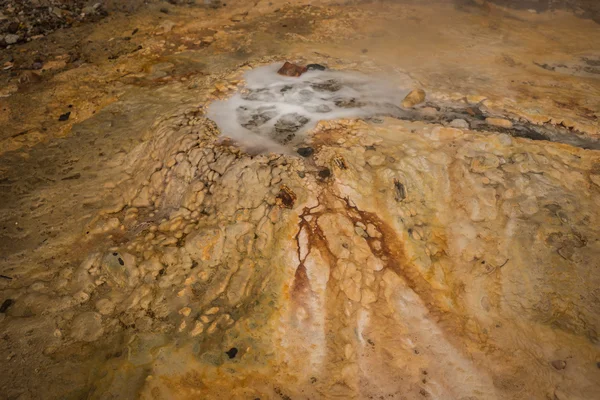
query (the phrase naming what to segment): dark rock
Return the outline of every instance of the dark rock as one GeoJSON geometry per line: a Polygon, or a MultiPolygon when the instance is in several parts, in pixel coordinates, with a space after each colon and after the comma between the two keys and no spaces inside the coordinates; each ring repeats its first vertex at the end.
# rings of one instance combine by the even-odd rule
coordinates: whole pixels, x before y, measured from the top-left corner
{"type": "Polygon", "coordinates": [[[303,73],[307,71],[307,67],[297,65],[286,61],[282,67],[276,72],[279,74],[285,76],[294,77],[298,77],[302,75],[303,73]]]}
{"type": "Polygon", "coordinates": [[[226,352],[225,352],[228,356],[231,359],[235,358],[238,352],[238,349],[234,347],[233,347],[226,352]]]}
{"type": "Polygon", "coordinates": [[[292,209],[296,200],[296,196],[294,192],[286,186],[282,185],[280,190],[276,198],[276,204],[283,207],[292,209]]]}
{"type": "Polygon", "coordinates": [[[306,66],[306,68],[308,71],[317,70],[321,71],[326,70],[326,67],[322,65],[318,64],[310,64],[306,66]]]}
{"type": "Polygon", "coordinates": [[[334,101],[334,103],[337,107],[344,108],[356,108],[363,107],[365,104],[361,102],[354,98],[349,98],[351,99],[338,99],[334,101]]]}
{"type": "Polygon", "coordinates": [[[131,36],[132,36],[136,34],[139,30],[139,28],[136,28],[132,31],[131,36]]]}
{"type": "Polygon", "coordinates": [[[12,22],[8,25],[7,29],[8,33],[14,34],[18,31],[19,27],[19,23],[17,22],[12,22]]]}
{"type": "Polygon", "coordinates": [[[565,369],[567,365],[566,361],[562,360],[555,360],[551,362],[551,365],[557,370],[561,370],[565,369]]]}
{"type": "Polygon", "coordinates": [[[333,79],[330,79],[325,81],[311,84],[311,87],[316,90],[319,91],[334,92],[339,91],[342,87],[341,83],[333,79]]]}
{"type": "Polygon", "coordinates": [[[323,169],[318,172],[318,176],[323,179],[327,179],[327,178],[331,177],[332,174],[330,169],[328,168],[324,168],[326,169],[323,169]]]}
{"type": "Polygon", "coordinates": [[[0,313],[4,313],[7,311],[9,307],[13,305],[15,301],[12,299],[6,299],[2,304],[0,307],[0,313]]]}
{"type": "Polygon", "coordinates": [[[297,152],[300,156],[304,157],[308,157],[314,154],[314,149],[311,147],[302,147],[297,149],[297,152]]]}
{"type": "Polygon", "coordinates": [[[256,109],[250,109],[241,105],[236,111],[238,119],[240,125],[250,130],[255,130],[276,116],[277,116],[277,109],[273,106],[268,106],[260,107],[256,109]]]}
{"type": "Polygon", "coordinates": [[[163,7],[162,9],[161,7],[159,11],[162,13],[167,14],[169,13],[169,10],[168,9],[163,7]]]}
{"type": "MultiPolygon", "coordinates": [[[[263,88],[259,89],[250,89],[245,93],[242,94],[242,99],[246,100],[255,101],[275,101],[277,98],[274,93],[273,93],[267,88],[263,88]]],[[[281,90],[285,89],[285,87],[281,90]]]]}
{"type": "Polygon", "coordinates": [[[399,202],[405,199],[406,197],[406,191],[404,185],[396,179],[394,179],[395,195],[395,200],[399,202]]]}
{"type": "Polygon", "coordinates": [[[60,115],[58,120],[61,121],[67,121],[69,119],[71,112],[66,112],[68,113],[65,113],[61,115],[60,115]]]}
{"type": "Polygon", "coordinates": [[[309,122],[308,118],[300,114],[294,113],[284,115],[276,122],[274,126],[275,130],[275,134],[273,135],[273,139],[282,144],[287,144],[291,142],[295,137],[295,132],[296,132],[309,122]]]}

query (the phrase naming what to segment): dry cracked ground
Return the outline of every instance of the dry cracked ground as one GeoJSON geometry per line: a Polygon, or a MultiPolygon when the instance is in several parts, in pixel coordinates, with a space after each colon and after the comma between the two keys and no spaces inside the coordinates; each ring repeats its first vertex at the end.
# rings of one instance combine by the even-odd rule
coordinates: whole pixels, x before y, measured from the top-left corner
{"type": "Polygon", "coordinates": [[[364,1],[232,1],[150,3],[3,48],[0,96],[0,390],[1,399],[500,399],[587,400],[600,398],[600,26],[595,1],[364,1]],[[423,103],[399,105],[404,114],[322,121],[304,137],[302,152],[248,153],[207,117],[207,106],[244,89],[244,73],[253,68],[286,60],[300,64],[318,63],[332,70],[356,71],[385,81],[390,88],[423,89],[427,97],[423,103]]]}

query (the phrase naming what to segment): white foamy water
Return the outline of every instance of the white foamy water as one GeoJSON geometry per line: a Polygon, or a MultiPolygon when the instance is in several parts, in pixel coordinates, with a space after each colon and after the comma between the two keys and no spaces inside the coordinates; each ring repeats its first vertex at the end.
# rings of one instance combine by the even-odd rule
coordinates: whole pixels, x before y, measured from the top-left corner
{"type": "Polygon", "coordinates": [[[249,151],[256,152],[289,152],[304,141],[308,132],[315,127],[318,121],[348,118],[362,118],[386,114],[393,114],[399,110],[398,106],[409,90],[397,88],[387,82],[375,79],[359,73],[328,70],[322,71],[316,70],[308,71],[299,77],[286,77],[276,73],[282,64],[278,63],[254,69],[245,73],[246,89],[223,101],[216,101],[209,105],[207,116],[217,123],[223,136],[231,138],[239,145],[249,151]]]}

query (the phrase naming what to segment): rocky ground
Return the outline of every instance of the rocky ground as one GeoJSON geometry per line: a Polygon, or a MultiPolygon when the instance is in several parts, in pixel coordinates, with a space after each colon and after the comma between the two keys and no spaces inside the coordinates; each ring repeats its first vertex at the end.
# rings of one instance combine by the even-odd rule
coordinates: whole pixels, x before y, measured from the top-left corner
{"type": "MultiPolygon", "coordinates": [[[[0,350],[0,399],[322,399],[591,399],[600,397],[600,151],[600,28],[594,2],[418,1],[347,2],[307,1],[150,2],[124,10],[112,3],[55,2],[62,22],[43,0],[36,2],[2,2],[0,94],[0,350]],[[245,90],[245,73],[258,67],[288,60],[299,65],[318,64],[335,71],[356,72],[386,82],[387,90],[414,93],[382,115],[321,121],[287,151],[264,153],[248,152],[207,116],[211,104],[245,90]],[[85,6],[95,9],[88,21],[85,6]],[[20,35],[9,45],[6,35],[20,35]]],[[[343,103],[344,108],[360,107],[358,98],[343,103]]]]}

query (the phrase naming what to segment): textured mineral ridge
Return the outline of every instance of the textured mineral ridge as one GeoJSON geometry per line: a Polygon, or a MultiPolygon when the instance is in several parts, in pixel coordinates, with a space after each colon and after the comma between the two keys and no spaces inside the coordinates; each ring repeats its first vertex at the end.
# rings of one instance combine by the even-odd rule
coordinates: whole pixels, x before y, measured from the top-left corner
{"type": "MultiPolygon", "coordinates": [[[[150,2],[125,14],[111,13],[100,23],[80,23],[40,38],[11,44],[2,57],[0,138],[0,397],[10,399],[388,399],[531,400],[600,399],[598,332],[600,328],[600,154],[598,150],[600,97],[600,25],[590,1],[565,1],[552,10],[536,2],[534,13],[509,1],[402,2],[248,2],[150,2]],[[286,114],[301,113],[295,95],[306,105],[303,81],[315,96],[326,96],[340,114],[336,119],[306,122],[312,127],[288,142],[282,151],[246,151],[232,131],[206,117],[210,105],[238,96],[259,97],[267,104],[273,91],[247,88],[244,74],[285,61],[328,66],[277,78],[294,82],[286,114]],[[367,99],[363,80],[304,82],[332,71],[371,77],[386,84],[367,99]],[[401,101],[414,87],[426,90],[426,102],[417,92],[408,108],[401,101]],[[385,112],[359,114],[376,103],[385,112]],[[398,93],[397,102],[381,93],[398,93]]],[[[270,108],[229,113],[233,127],[262,125],[277,132],[270,108]]],[[[31,22],[14,2],[7,2],[0,23],[22,35],[31,22]]],[[[287,139],[301,119],[277,126],[287,139]]]]}

